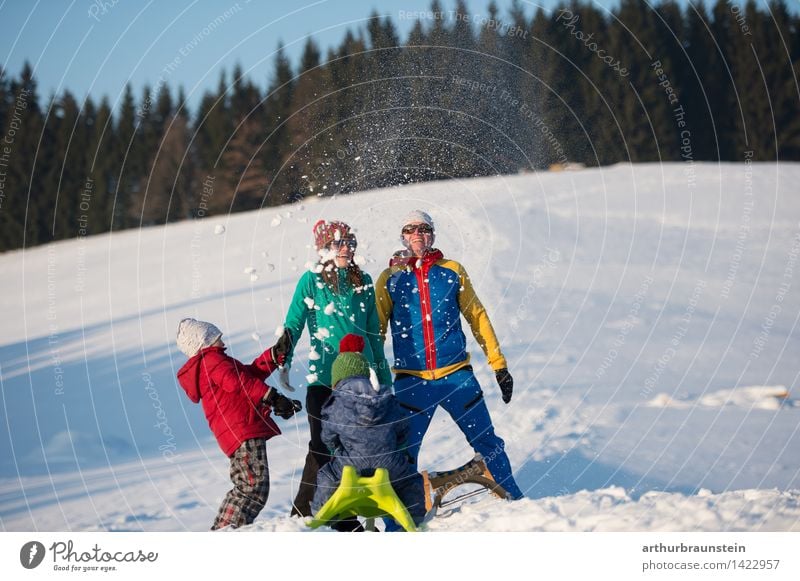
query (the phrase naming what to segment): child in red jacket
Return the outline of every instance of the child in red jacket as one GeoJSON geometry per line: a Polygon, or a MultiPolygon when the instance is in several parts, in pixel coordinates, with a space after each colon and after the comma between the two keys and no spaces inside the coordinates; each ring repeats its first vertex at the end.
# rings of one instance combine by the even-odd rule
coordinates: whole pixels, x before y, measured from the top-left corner
{"type": "Polygon", "coordinates": [[[270,416],[271,410],[284,419],[288,419],[302,409],[300,402],[286,397],[273,388],[264,384],[264,380],[284,361],[286,354],[291,348],[291,336],[286,331],[274,346],[266,350],[248,366],[226,354],[221,331],[213,324],[186,318],[179,323],[177,341],[179,349],[190,358],[177,374],[180,385],[195,404],[201,401],[208,423],[222,450],[231,460],[230,474],[234,487],[226,494],[213,525],[212,531],[229,525],[235,528],[252,523],[266,504],[269,491],[269,476],[266,452],[266,440],[281,433],[278,427],[270,416]]]}

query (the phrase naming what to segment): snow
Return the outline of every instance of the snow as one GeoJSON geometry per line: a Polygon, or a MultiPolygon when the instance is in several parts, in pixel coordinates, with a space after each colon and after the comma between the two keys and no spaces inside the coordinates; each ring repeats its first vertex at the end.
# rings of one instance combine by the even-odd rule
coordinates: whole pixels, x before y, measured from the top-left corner
{"type": "MultiPolygon", "coordinates": [[[[0,305],[4,326],[0,344],[0,414],[0,521],[4,531],[207,530],[229,485],[228,462],[209,433],[201,406],[190,403],[174,378],[185,359],[174,344],[176,324],[185,315],[211,321],[223,330],[229,353],[247,363],[260,353],[259,339],[283,321],[299,275],[286,266],[290,255],[300,264],[318,261],[308,226],[292,218],[341,219],[358,228],[361,250],[374,280],[399,245],[395,218],[420,205],[436,218],[438,248],[464,265],[496,331],[515,382],[513,400],[505,405],[480,347],[468,336],[468,347],[498,434],[503,438],[518,481],[527,498],[512,504],[482,495],[446,509],[428,525],[430,530],[575,531],[605,530],[780,531],[800,529],[800,407],[797,403],[800,301],[797,290],[800,249],[800,164],[694,164],[695,183],[688,187],[683,164],[630,164],[558,174],[543,173],[419,184],[228,216],[222,237],[213,218],[78,239],[0,255],[4,284],[0,305]],[[270,247],[269,275],[250,283],[242,270],[262,263],[264,246],[270,247]]],[[[270,500],[252,530],[306,531],[301,520],[287,517],[301,473],[309,436],[304,412],[289,421],[277,420],[284,434],[269,441],[270,500]]],[[[449,417],[437,412],[422,447],[421,469],[442,471],[460,466],[474,455],[449,417]]],[[[298,345],[289,377],[296,386],[311,375],[307,336],[298,345]]]]}

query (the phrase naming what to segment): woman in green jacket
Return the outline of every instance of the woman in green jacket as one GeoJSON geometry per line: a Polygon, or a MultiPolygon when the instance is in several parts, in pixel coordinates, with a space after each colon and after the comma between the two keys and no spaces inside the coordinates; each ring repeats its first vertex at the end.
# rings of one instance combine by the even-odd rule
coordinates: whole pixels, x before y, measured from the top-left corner
{"type": "MultiPolygon", "coordinates": [[[[321,410],[331,393],[331,367],[338,354],[339,343],[345,335],[352,333],[364,336],[367,341],[363,353],[377,376],[373,379],[382,385],[391,385],[391,373],[384,355],[380,333],[373,281],[354,261],[357,240],[350,227],[344,222],[319,220],[313,227],[316,247],[321,258],[313,270],[305,272],[298,282],[284,325],[291,335],[295,347],[304,329],[308,328],[311,346],[308,363],[306,406],[311,436],[300,486],[291,511],[292,515],[311,516],[310,504],[314,495],[318,470],[331,459],[321,439],[321,410]]],[[[294,350],[287,354],[285,366],[281,371],[280,383],[288,386],[288,373],[294,350]]]]}

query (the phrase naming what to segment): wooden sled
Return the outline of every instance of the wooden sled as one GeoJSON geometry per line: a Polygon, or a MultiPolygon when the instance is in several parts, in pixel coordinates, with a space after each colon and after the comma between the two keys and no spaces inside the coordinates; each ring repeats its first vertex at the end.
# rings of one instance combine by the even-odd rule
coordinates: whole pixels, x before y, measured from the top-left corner
{"type": "Polygon", "coordinates": [[[422,471],[426,506],[426,511],[430,514],[443,507],[487,491],[503,500],[509,498],[508,492],[496,482],[486,466],[481,454],[476,454],[474,458],[459,468],[443,472],[432,472],[422,471]],[[475,484],[483,487],[463,494],[446,498],[453,490],[465,484],[475,484]]]}

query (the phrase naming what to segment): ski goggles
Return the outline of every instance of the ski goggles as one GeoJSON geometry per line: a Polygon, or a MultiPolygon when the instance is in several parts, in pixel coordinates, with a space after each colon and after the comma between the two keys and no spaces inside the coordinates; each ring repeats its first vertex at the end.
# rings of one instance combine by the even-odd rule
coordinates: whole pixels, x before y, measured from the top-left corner
{"type": "Polygon", "coordinates": [[[357,240],[353,237],[348,237],[339,240],[335,240],[330,243],[330,247],[333,249],[338,250],[342,247],[346,247],[354,251],[357,247],[357,240]]]}
{"type": "Polygon", "coordinates": [[[402,234],[413,234],[417,232],[421,234],[433,234],[433,228],[427,224],[423,223],[421,224],[411,224],[407,225],[402,228],[402,234]]]}

